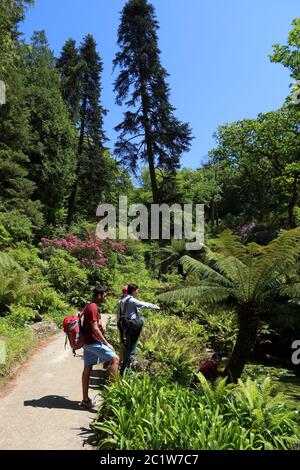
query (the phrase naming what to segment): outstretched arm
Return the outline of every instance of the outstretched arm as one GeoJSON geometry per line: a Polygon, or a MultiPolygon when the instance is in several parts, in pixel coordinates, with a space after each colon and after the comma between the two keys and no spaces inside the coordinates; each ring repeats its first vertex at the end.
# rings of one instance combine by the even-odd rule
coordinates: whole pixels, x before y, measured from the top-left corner
{"type": "Polygon", "coordinates": [[[155,310],[160,310],[160,307],[154,304],[141,301],[137,299],[132,297],[131,300],[132,304],[133,302],[137,308],[147,308],[155,310]]]}

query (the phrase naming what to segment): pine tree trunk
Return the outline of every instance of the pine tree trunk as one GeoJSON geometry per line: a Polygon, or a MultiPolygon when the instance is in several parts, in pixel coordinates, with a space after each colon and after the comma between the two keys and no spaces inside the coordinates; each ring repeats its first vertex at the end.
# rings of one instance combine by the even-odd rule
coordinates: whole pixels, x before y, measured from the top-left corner
{"type": "Polygon", "coordinates": [[[259,316],[257,304],[248,302],[240,305],[239,312],[239,330],[234,349],[225,370],[225,375],[227,375],[230,381],[235,382],[239,379],[250,354],[254,347],[256,342],[259,323],[259,316]]]}

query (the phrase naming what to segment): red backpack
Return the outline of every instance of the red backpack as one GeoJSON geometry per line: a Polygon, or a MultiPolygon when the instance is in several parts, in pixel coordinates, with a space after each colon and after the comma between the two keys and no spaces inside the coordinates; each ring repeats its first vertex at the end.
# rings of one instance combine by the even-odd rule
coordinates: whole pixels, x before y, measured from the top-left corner
{"type": "Polygon", "coordinates": [[[79,312],[75,315],[66,317],[63,322],[63,328],[66,335],[65,348],[68,340],[71,347],[73,351],[74,356],[76,356],[76,350],[77,350],[83,347],[85,343],[83,334],[82,330],[81,319],[84,314],[84,309],[83,312],[79,312]]]}

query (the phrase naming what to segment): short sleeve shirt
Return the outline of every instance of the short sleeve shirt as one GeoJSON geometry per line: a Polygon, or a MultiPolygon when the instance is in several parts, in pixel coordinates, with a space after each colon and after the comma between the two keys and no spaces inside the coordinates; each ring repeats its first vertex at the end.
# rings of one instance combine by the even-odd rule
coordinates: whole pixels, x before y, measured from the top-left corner
{"type": "Polygon", "coordinates": [[[87,306],[84,311],[83,330],[85,341],[87,343],[92,343],[99,340],[94,336],[92,328],[91,323],[91,322],[95,322],[99,325],[101,319],[98,307],[96,303],[92,303],[88,305],[87,306]]]}

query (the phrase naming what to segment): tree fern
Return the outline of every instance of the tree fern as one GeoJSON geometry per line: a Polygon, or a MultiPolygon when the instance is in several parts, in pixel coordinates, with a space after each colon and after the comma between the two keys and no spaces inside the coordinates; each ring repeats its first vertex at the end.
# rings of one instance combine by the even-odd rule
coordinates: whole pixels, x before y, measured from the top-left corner
{"type": "Polygon", "coordinates": [[[217,253],[206,248],[206,262],[200,261],[187,256],[182,257],[180,261],[188,275],[193,274],[192,279],[198,278],[197,285],[189,285],[188,280],[183,287],[160,295],[160,301],[170,303],[180,300],[188,302],[196,301],[203,304],[224,302],[227,298],[235,299],[239,318],[239,330],[236,343],[226,371],[229,376],[235,381],[240,377],[248,356],[255,343],[258,328],[259,314],[263,307],[265,302],[277,295],[294,297],[299,299],[300,295],[299,277],[295,276],[292,282],[288,282],[288,274],[294,267],[300,254],[300,227],[285,232],[267,246],[260,246],[254,243],[245,246],[228,230],[220,236],[217,253]]]}

